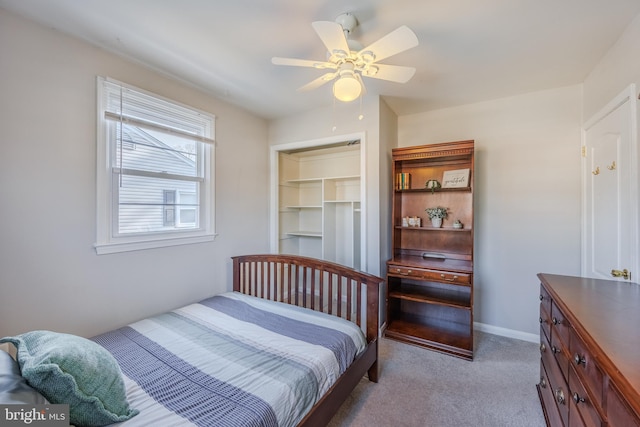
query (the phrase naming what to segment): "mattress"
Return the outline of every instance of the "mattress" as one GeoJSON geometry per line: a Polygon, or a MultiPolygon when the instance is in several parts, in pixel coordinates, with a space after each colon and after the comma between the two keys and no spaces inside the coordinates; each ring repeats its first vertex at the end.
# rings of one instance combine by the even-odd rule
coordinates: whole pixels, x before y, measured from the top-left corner
{"type": "Polygon", "coordinates": [[[92,338],[114,355],[123,373],[129,401],[132,407],[140,411],[139,415],[119,425],[130,427],[155,425],[170,426],[192,425],[209,426],[295,426],[366,347],[366,340],[360,328],[353,323],[337,317],[286,304],[261,299],[234,292],[228,292],[170,312],[149,318],[92,338]]]}

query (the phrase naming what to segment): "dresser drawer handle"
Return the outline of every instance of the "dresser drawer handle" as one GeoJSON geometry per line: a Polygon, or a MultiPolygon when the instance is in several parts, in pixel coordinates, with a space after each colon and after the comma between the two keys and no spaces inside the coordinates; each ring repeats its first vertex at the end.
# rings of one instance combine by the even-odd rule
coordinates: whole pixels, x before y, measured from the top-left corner
{"type": "Polygon", "coordinates": [[[555,326],[556,325],[563,323],[555,317],[552,318],[552,322],[555,326]]]}
{"type": "Polygon", "coordinates": [[[400,269],[396,269],[397,273],[401,274],[402,275],[406,275],[404,276],[411,274],[412,272],[411,270],[407,270],[405,273],[404,271],[400,269]]]}
{"type": "Polygon", "coordinates": [[[573,395],[573,399],[576,404],[582,403],[586,401],[585,400],[584,398],[579,396],[577,392],[574,392],[573,395]]]}
{"type": "Polygon", "coordinates": [[[542,317],[539,317],[539,323],[541,323],[542,325],[543,321],[542,317]]]}
{"type": "Polygon", "coordinates": [[[543,295],[539,295],[540,302],[541,301],[545,300],[544,299],[544,296],[543,295]]]}
{"type": "Polygon", "coordinates": [[[555,398],[558,404],[565,404],[565,398],[564,393],[562,389],[558,388],[555,392],[555,398]]]}
{"type": "Polygon", "coordinates": [[[546,350],[546,345],[543,343],[540,344],[540,349],[541,353],[544,353],[546,350]]]}
{"type": "Polygon", "coordinates": [[[577,366],[578,366],[581,364],[585,365],[586,367],[586,358],[576,353],[574,356],[574,361],[577,366]]]}
{"type": "Polygon", "coordinates": [[[546,381],[544,377],[542,377],[540,378],[540,382],[539,384],[541,388],[546,388],[546,381]]]}
{"type": "Polygon", "coordinates": [[[459,276],[455,275],[451,278],[448,278],[444,275],[446,274],[441,274],[441,278],[446,280],[447,281],[454,281],[458,279],[458,277],[459,276]]]}
{"type": "Polygon", "coordinates": [[[551,350],[553,351],[551,352],[555,354],[560,353],[560,348],[559,350],[556,346],[552,346],[551,350]]]}

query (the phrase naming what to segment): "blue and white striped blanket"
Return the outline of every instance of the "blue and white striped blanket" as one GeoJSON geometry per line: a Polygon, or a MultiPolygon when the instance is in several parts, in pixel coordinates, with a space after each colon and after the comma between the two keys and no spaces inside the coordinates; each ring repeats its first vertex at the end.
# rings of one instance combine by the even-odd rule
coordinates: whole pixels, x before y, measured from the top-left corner
{"type": "Polygon", "coordinates": [[[125,427],[194,425],[205,426],[295,426],[365,347],[366,341],[362,331],[354,324],[343,319],[285,304],[272,302],[234,292],[228,292],[173,311],[134,323],[129,326],[92,338],[115,356],[122,369],[130,405],[141,413],[121,425],[125,427]]]}

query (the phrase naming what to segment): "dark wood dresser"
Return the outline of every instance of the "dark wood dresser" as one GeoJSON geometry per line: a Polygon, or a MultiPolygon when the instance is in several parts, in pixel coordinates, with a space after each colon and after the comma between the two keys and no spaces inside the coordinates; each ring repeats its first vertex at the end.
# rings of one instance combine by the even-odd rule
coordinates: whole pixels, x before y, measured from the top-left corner
{"type": "Polygon", "coordinates": [[[640,427],[640,285],[634,283],[545,274],[537,274],[541,282],[540,295],[540,346],[541,358],[540,381],[537,386],[547,425],[568,427],[583,426],[640,427]]]}

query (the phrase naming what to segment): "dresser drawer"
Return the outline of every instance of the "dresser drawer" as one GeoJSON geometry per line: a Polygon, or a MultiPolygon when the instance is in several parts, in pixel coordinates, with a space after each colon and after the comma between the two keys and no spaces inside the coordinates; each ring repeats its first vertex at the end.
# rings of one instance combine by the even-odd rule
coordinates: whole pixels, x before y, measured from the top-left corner
{"type": "Polygon", "coordinates": [[[541,303],[540,310],[540,315],[539,320],[541,328],[545,335],[548,341],[550,338],[551,330],[551,326],[550,305],[549,307],[549,311],[546,310],[544,305],[541,303]]]}
{"type": "Polygon", "coordinates": [[[569,349],[570,324],[562,312],[554,302],[551,309],[552,337],[556,337],[562,344],[565,348],[569,349]]]}
{"type": "Polygon", "coordinates": [[[550,350],[554,357],[559,367],[562,372],[563,377],[567,380],[568,376],[570,362],[569,361],[568,348],[560,338],[560,336],[558,333],[557,325],[552,325],[551,329],[550,346],[550,350]]]}
{"type": "Polygon", "coordinates": [[[551,389],[552,396],[563,423],[561,425],[568,426],[569,406],[569,392],[566,380],[557,362],[551,346],[544,336],[544,334],[541,334],[541,343],[540,348],[542,364],[544,365],[548,378],[548,383],[551,389]]]}
{"type": "Polygon", "coordinates": [[[569,390],[571,399],[569,420],[571,426],[601,427],[606,424],[602,422],[599,412],[584,387],[580,380],[577,376],[572,366],[569,373],[569,390]]]}
{"type": "Polygon", "coordinates": [[[602,400],[603,388],[603,375],[601,370],[584,343],[572,329],[570,335],[570,352],[571,364],[584,385],[589,390],[593,397],[594,403],[597,407],[602,407],[603,399],[602,400]]]}
{"type": "Polygon", "coordinates": [[[555,399],[553,390],[552,389],[543,363],[541,360],[540,369],[540,380],[538,387],[540,397],[546,417],[548,420],[550,426],[562,426],[562,419],[558,410],[555,399]]]}
{"type": "Polygon", "coordinates": [[[551,313],[551,301],[552,301],[550,296],[546,289],[541,284],[540,289],[540,295],[539,297],[540,301],[541,309],[545,309],[546,313],[551,313]]]}
{"type": "Polygon", "coordinates": [[[390,265],[388,269],[388,274],[392,276],[401,277],[408,277],[423,280],[458,284],[463,285],[471,285],[471,275],[462,273],[445,272],[436,270],[431,270],[401,266],[390,265]]]}
{"type": "Polygon", "coordinates": [[[637,415],[632,411],[616,389],[610,383],[607,388],[606,394],[607,404],[607,413],[608,425],[612,427],[640,427],[640,421],[637,415]]]}

